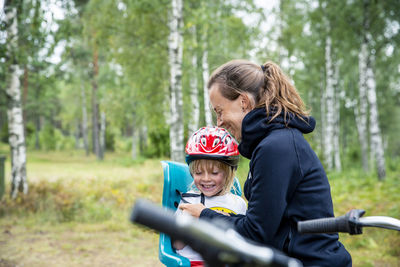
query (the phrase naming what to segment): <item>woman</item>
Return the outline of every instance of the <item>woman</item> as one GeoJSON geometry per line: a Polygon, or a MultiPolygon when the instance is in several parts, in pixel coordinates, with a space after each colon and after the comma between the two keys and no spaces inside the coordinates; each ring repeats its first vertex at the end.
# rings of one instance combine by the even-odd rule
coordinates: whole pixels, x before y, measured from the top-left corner
{"type": "Polygon", "coordinates": [[[200,204],[182,204],[178,207],[196,217],[205,218],[219,217],[234,224],[240,234],[257,242],[274,247],[285,252],[290,256],[300,259],[305,266],[351,266],[351,256],[339,241],[337,234],[322,234],[302,235],[297,232],[297,221],[334,216],[329,182],[320,161],[302,135],[314,131],[315,120],[307,114],[303,101],[288,78],[276,64],[268,62],[261,66],[244,60],[233,60],[221,66],[213,72],[208,84],[210,101],[217,116],[217,126],[227,128],[240,142],[239,153],[250,160],[249,174],[244,186],[244,192],[248,202],[248,210],[246,215],[226,216],[206,208],[200,204]]]}

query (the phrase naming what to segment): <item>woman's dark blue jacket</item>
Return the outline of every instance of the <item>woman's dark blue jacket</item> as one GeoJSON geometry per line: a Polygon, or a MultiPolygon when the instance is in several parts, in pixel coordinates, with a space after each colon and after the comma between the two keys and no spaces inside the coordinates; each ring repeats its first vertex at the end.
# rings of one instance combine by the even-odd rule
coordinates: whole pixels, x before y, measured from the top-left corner
{"type": "Polygon", "coordinates": [[[242,155],[250,160],[249,173],[243,190],[248,201],[248,210],[245,216],[224,216],[209,209],[204,209],[199,217],[204,218],[220,217],[234,224],[238,232],[242,235],[257,242],[274,247],[285,252],[290,256],[300,259],[305,266],[351,266],[351,257],[344,247],[338,240],[338,234],[298,234],[296,223],[303,220],[334,216],[329,183],[324,170],[317,156],[303,136],[303,133],[309,133],[313,131],[315,126],[315,120],[310,116],[304,121],[297,117],[289,116],[285,121],[282,114],[270,122],[271,118],[267,118],[265,108],[257,108],[247,114],[242,123],[242,140],[239,146],[239,150],[242,155]]]}

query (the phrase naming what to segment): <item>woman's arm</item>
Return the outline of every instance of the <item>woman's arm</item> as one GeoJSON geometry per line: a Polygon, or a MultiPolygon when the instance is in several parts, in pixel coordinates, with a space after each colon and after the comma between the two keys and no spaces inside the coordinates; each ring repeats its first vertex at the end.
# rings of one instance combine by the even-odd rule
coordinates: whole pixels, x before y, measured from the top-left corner
{"type": "Polygon", "coordinates": [[[296,153],[294,147],[293,140],[289,131],[285,131],[286,136],[282,141],[282,136],[279,136],[278,140],[272,136],[267,137],[270,140],[263,139],[265,143],[261,143],[253,154],[250,166],[251,177],[248,182],[250,187],[250,195],[248,201],[248,208],[246,216],[238,216],[226,217],[216,213],[209,209],[203,209],[200,214],[200,217],[212,218],[217,217],[230,222],[234,224],[238,232],[244,236],[256,241],[277,246],[281,246],[283,244],[275,244],[274,240],[285,213],[290,196],[292,195],[302,175],[300,170],[296,153]]]}

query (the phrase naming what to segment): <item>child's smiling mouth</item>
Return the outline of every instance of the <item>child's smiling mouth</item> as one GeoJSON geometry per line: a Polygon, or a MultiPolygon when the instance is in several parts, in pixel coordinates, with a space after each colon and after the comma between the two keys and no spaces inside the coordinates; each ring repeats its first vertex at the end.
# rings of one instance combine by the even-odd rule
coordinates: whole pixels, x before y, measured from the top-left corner
{"type": "Polygon", "coordinates": [[[211,191],[215,188],[215,184],[201,184],[201,189],[207,191],[211,191]]]}

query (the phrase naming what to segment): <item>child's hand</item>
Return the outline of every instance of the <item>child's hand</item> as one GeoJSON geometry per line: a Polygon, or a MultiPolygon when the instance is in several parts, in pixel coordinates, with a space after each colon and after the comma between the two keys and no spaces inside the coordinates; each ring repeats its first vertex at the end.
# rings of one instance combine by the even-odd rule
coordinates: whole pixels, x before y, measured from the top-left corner
{"type": "Polygon", "coordinates": [[[203,204],[180,204],[178,208],[194,217],[200,217],[202,210],[206,208],[203,204]]]}
{"type": "Polygon", "coordinates": [[[179,250],[181,250],[187,245],[181,241],[177,240],[176,240],[174,241],[173,241],[172,245],[174,249],[179,250]]]}

